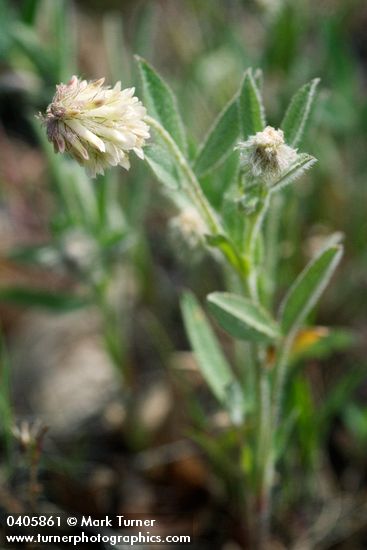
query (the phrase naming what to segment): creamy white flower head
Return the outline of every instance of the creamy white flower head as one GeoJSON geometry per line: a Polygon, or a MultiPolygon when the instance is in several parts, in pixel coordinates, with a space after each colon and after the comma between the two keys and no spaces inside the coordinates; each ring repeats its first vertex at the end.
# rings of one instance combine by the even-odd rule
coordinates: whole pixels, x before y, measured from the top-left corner
{"type": "Polygon", "coordinates": [[[117,82],[113,88],[104,86],[104,78],[89,82],[73,76],[67,84],[62,83],[56,86],[56,93],[51,103],[42,117],[46,126],[48,139],[53,143],[55,151],[62,153],[66,151],[84,167],[93,178],[98,174],[103,174],[106,167],[119,165],[128,170],[130,166],[129,157],[129,152],[133,150],[138,157],[144,158],[143,148],[146,140],[149,136],[149,127],[144,121],[146,109],[134,94],[135,88],[121,89],[121,83],[117,82]]]}
{"type": "Polygon", "coordinates": [[[284,174],[297,158],[297,151],[286,144],[284,140],[284,134],[282,130],[267,126],[263,131],[249,137],[247,141],[243,142],[239,142],[237,147],[240,151],[241,164],[246,167],[254,178],[262,178],[266,183],[271,184],[278,178],[284,174]]]}
{"type": "Polygon", "coordinates": [[[171,232],[171,237],[180,240],[184,240],[190,249],[194,249],[204,242],[204,235],[209,232],[205,223],[194,207],[186,207],[176,216],[170,220],[169,225],[171,232]]]}

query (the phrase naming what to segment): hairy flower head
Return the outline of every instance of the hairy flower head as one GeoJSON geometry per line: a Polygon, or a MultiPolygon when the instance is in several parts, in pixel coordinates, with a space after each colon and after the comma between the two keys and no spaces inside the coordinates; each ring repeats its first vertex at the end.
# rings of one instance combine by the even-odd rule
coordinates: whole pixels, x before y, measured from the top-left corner
{"type": "Polygon", "coordinates": [[[104,86],[104,78],[88,82],[73,76],[67,84],[62,83],[56,86],[56,93],[45,114],[41,116],[46,126],[48,139],[53,143],[55,152],[67,152],[84,167],[93,178],[98,174],[103,174],[106,167],[119,165],[128,170],[130,166],[129,157],[130,151],[134,151],[139,158],[144,158],[143,148],[145,141],[149,136],[149,127],[144,121],[146,109],[134,94],[135,88],[121,89],[121,83],[117,82],[113,88],[104,86]]]}
{"type": "Polygon", "coordinates": [[[247,141],[239,143],[237,147],[240,151],[241,163],[250,173],[254,178],[261,178],[267,183],[272,183],[278,178],[285,173],[290,166],[294,163],[297,158],[297,151],[286,144],[284,140],[284,134],[282,130],[267,126],[264,130],[249,137],[247,141]]]}

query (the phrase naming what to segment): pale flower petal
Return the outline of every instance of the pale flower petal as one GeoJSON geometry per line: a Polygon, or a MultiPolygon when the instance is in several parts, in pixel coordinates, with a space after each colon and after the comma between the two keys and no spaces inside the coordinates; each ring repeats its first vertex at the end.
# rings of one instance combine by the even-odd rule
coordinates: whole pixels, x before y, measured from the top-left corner
{"type": "Polygon", "coordinates": [[[104,142],[96,135],[90,131],[81,123],[74,119],[65,120],[65,124],[75,132],[79,137],[85,140],[90,144],[95,146],[100,152],[105,152],[106,148],[104,142]]]}

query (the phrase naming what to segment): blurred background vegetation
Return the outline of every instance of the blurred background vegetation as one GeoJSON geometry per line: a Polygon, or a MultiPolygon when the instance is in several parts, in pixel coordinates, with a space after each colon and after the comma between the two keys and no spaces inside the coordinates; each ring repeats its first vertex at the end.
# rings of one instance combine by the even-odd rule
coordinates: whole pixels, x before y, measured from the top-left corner
{"type": "MultiPolygon", "coordinates": [[[[199,296],[221,287],[221,273],[212,260],[197,258],[170,237],[167,222],[176,211],[145,166],[134,162],[131,171],[115,170],[91,184],[78,166],[53,154],[35,117],[51,100],[56,84],[76,74],[89,79],[105,76],[110,83],[120,79],[124,87],[139,85],[132,55],[140,54],[155,66],[176,92],[185,123],[197,140],[189,145],[194,150],[215,117],[238,87],[244,69],[250,66],[264,70],[263,91],[270,124],[277,127],[291,95],[305,82],[320,76],[321,86],[303,148],[320,161],[303,182],[287,193],[287,209],[281,223],[281,286],[285,289],[324,237],[336,230],[345,234],[346,256],[317,313],[317,325],[336,328],[307,335],[293,364],[298,374],[288,393],[291,446],[281,465],[288,472],[277,498],[276,529],[287,549],[293,540],[315,540],[307,548],[365,548],[367,523],[359,512],[366,509],[367,375],[367,246],[367,168],[366,145],[367,123],[367,4],[362,0],[86,0],[0,0],[0,308],[2,337],[0,398],[2,449],[0,507],[6,511],[31,500],[63,509],[102,514],[125,508],[133,491],[136,511],[168,510],[184,517],[188,510],[197,515],[203,542],[198,548],[231,548],[242,542],[234,498],[226,503],[230,491],[222,489],[230,477],[225,458],[226,444],[214,407],[201,384],[183,330],[177,301],[183,287],[193,287],[199,296]],[[39,419],[50,427],[47,435],[38,425],[32,436],[37,444],[27,453],[13,434],[14,426],[39,419]],[[331,517],[314,533],[304,535],[325,506],[332,507],[331,517]],[[29,485],[29,471],[36,460],[41,488],[29,485]],[[206,434],[191,444],[199,426],[206,434]],[[44,440],[39,458],[34,450],[44,440]],[[209,509],[210,522],[201,512],[209,509]]],[[[217,191],[225,182],[227,165],[217,173],[217,191]]]]}

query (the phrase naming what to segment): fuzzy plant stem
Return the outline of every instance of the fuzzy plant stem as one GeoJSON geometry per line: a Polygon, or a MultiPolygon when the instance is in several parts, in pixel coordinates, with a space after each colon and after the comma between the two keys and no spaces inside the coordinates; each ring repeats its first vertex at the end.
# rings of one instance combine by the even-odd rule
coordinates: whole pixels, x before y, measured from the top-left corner
{"type": "Polygon", "coordinates": [[[185,190],[199,211],[207,225],[209,230],[214,234],[222,234],[223,231],[209,203],[203,193],[199,183],[193,171],[177,145],[170,135],[157,120],[149,116],[145,116],[145,122],[154,129],[164,142],[169,149],[176,161],[178,166],[185,178],[185,190]]]}
{"type": "Polygon", "coordinates": [[[157,120],[149,116],[145,116],[145,122],[152,127],[164,142],[175,160],[180,171],[183,176],[183,181],[182,188],[197,209],[206,225],[211,237],[221,237],[225,243],[223,246],[218,246],[230,266],[236,270],[237,274],[240,278],[241,284],[243,284],[243,276],[247,274],[247,259],[242,257],[238,252],[230,239],[227,238],[226,232],[219,221],[209,202],[202,191],[200,184],[190,165],[171,136],[162,126],[157,120]]]}
{"type": "Polygon", "coordinates": [[[258,239],[270,202],[270,194],[265,192],[262,199],[262,204],[258,211],[249,218],[249,223],[246,229],[245,244],[245,253],[248,259],[249,265],[249,272],[246,279],[247,281],[248,291],[250,296],[255,302],[259,303],[258,286],[258,275],[255,256],[256,252],[256,247],[258,239]]]}
{"type": "Polygon", "coordinates": [[[255,348],[258,358],[255,363],[256,391],[256,411],[255,415],[256,437],[255,462],[256,460],[255,485],[256,486],[253,515],[254,527],[254,547],[258,550],[263,549],[269,534],[269,525],[271,498],[272,479],[271,472],[273,468],[272,463],[272,449],[271,426],[270,418],[271,414],[271,396],[268,375],[264,368],[264,363],[263,350],[256,344],[255,348]]]}
{"type": "Polygon", "coordinates": [[[279,419],[280,412],[287,367],[291,348],[293,344],[296,333],[296,331],[292,331],[284,340],[278,352],[278,358],[274,372],[274,376],[272,398],[272,417],[275,429],[276,429],[279,419]]]}
{"type": "Polygon", "coordinates": [[[267,403],[268,413],[267,421],[268,431],[267,444],[262,449],[264,460],[262,465],[260,491],[259,489],[260,503],[257,530],[256,550],[262,550],[267,541],[269,530],[269,525],[272,494],[272,488],[274,483],[275,463],[272,451],[272,433],[276,432],[278,428],[284,385],[290,350],[293,342],[293,335],[284,341],[279,350],[279,358],[275,367],[271,395],[267,403]]]}
{"type": "MultiPolygon", "coordinates": [[[[273,463],[272,440],[272,425],[271,421],[272,405],[272,396],[269,383],[269,377],[264,367],[265,363],[265,349],[260,345],[255,343],[253,347],[255,388],[256,392],[256,412],[255,416],[256,428],[256,490],[253,515],[255,529],[253,545],[257,550],[263,549],[267,541],[269,533],[269,523],[271,500],[271,493],[274,467],[273,463]]],[[[257,212],[250,218],[246,231],[244,250],[249,262],[249,272],[246,280],[249,295],[254,302],[259,303],[259,272],[256,262],[256,247],[270,203],[270,194],[264,185],[261,205],[257,212]]]]}

